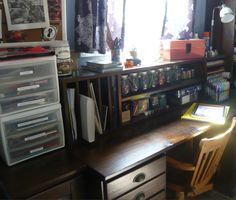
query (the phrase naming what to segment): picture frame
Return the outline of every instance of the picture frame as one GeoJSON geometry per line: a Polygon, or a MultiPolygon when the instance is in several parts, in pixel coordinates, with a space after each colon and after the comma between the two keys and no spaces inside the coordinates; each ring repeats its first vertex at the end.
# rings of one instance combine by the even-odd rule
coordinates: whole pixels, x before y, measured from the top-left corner
{"type": "MultiPolygon", "coordinates": [[[[61,2],[61,20],[62,36],[61,41],[56,40],[48,41],[34,41],[16,42],[12,42],[4,43],[6,42],[0,43],[0,50],[6,48],[13,48],[18,47],[18,48],[22,47],[26,47],[41,46],[55,46],[55,44],[65,41],[67,41],[67,5],[67,0],[60,0],[61,2]]],[[[18,0],[14,0],[16,1],[18,0]]]]}
{"type": "Polygon", "coordinates": [[[47,0],[26,0],[28,1],[22,0],[3,0],[4,7],[6,16],[8,31],[15,30],[22,30],[40,28],[44,28],[49,26],[49,21],[48,4],[47,0]]]}

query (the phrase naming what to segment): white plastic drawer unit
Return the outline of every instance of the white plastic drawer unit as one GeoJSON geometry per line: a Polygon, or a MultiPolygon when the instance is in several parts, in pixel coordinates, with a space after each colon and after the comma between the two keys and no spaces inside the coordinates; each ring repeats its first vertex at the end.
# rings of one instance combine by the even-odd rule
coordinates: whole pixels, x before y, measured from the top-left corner
{"type": "Polygon", "coordinates": [[[1,127],[2,155],[8,165],[12,165],[17,163],[28,159],[45,153],[59,148],[64,147],[64,132],[61,111],[60,104],[55,104],[57,105],[48,106],[26,112],[19,113],[0,118],[1,127]]]}
{"type": "Polygon", "coordinates": [[[0,115],[10,114],[46,105],[59,102],[59,91],[57,73],[56,60],[56,56],[49,56],[47,57],[36,58],[28,59],[23,59],[14,61],[10,61],[0,62],[0,115]]]}

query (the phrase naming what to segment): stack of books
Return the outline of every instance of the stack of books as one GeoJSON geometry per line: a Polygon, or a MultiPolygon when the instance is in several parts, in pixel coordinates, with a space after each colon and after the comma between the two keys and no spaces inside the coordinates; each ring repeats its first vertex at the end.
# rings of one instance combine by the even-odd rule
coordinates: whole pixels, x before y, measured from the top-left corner
{"type": "Polygon", "coordinates": [[[197,103],[193,103],[191,106],[184,114],[181,118],[184,119],[194,120],[199,121],[203,121],[212,123],[217,124],[224,124],[230,108],[229,106],[220,105],[206,104],[197,103]]]}
{"type": "Polygon", "coordinates": [[[123,69],[122,65],[120,65],[114,62],[101,60],[97,60],[99,61],[89,61],[88,60],[86,69],[88,69],[88,70],[96,72],[101,73],[109,72],[122,71],[123,69]]]}

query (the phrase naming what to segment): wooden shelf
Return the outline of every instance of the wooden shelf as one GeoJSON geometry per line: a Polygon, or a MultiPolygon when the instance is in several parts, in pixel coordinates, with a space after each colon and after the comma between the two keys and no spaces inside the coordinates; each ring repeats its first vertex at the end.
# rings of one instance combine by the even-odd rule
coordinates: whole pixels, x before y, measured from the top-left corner
{"type": "Polygon", "coordinates": [[[143,91],[138,92],[127,95],[122,97],[122,102],[143,98],[148,97],[153,94],[157,94],[173,90],[178,89],[179,89],[196,84],[200,84],[202,81],[203,80],[196,79],[193,79],[189,80],[183,80],[178,82],[170,83],[172,84],[167,84],[163,86],[161,86],[154,88],[143,91]]]}

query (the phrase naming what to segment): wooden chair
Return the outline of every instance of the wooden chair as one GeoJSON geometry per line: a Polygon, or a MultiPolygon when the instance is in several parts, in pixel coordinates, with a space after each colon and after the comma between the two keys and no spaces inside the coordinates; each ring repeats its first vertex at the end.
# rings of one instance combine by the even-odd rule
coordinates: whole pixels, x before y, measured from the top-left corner
{"type": "MultiPolygon", "coordinates": [[[[192,163],[183,162],[167,156],[167,166],[183,171],[192,172],[190,173],[189,182],[185,185],[179,185],[175,183],[167,183],[168,188],[175,191],[177,199],[184,199],[184,197],[193,197],[210,190],[213,188],[213,184],[210,182],[217,169],[217,167],[220,161],[226,145],[229,139],[230,135],[234,128],[236,123],[236,117],[233,117],[231,125],[225,132],[211,138],[205,138],[200,140],[199,147],[198,151],[192,165],[192,163]]],[[[178,177],[181,179],[182,177],[178,177]]]]}

